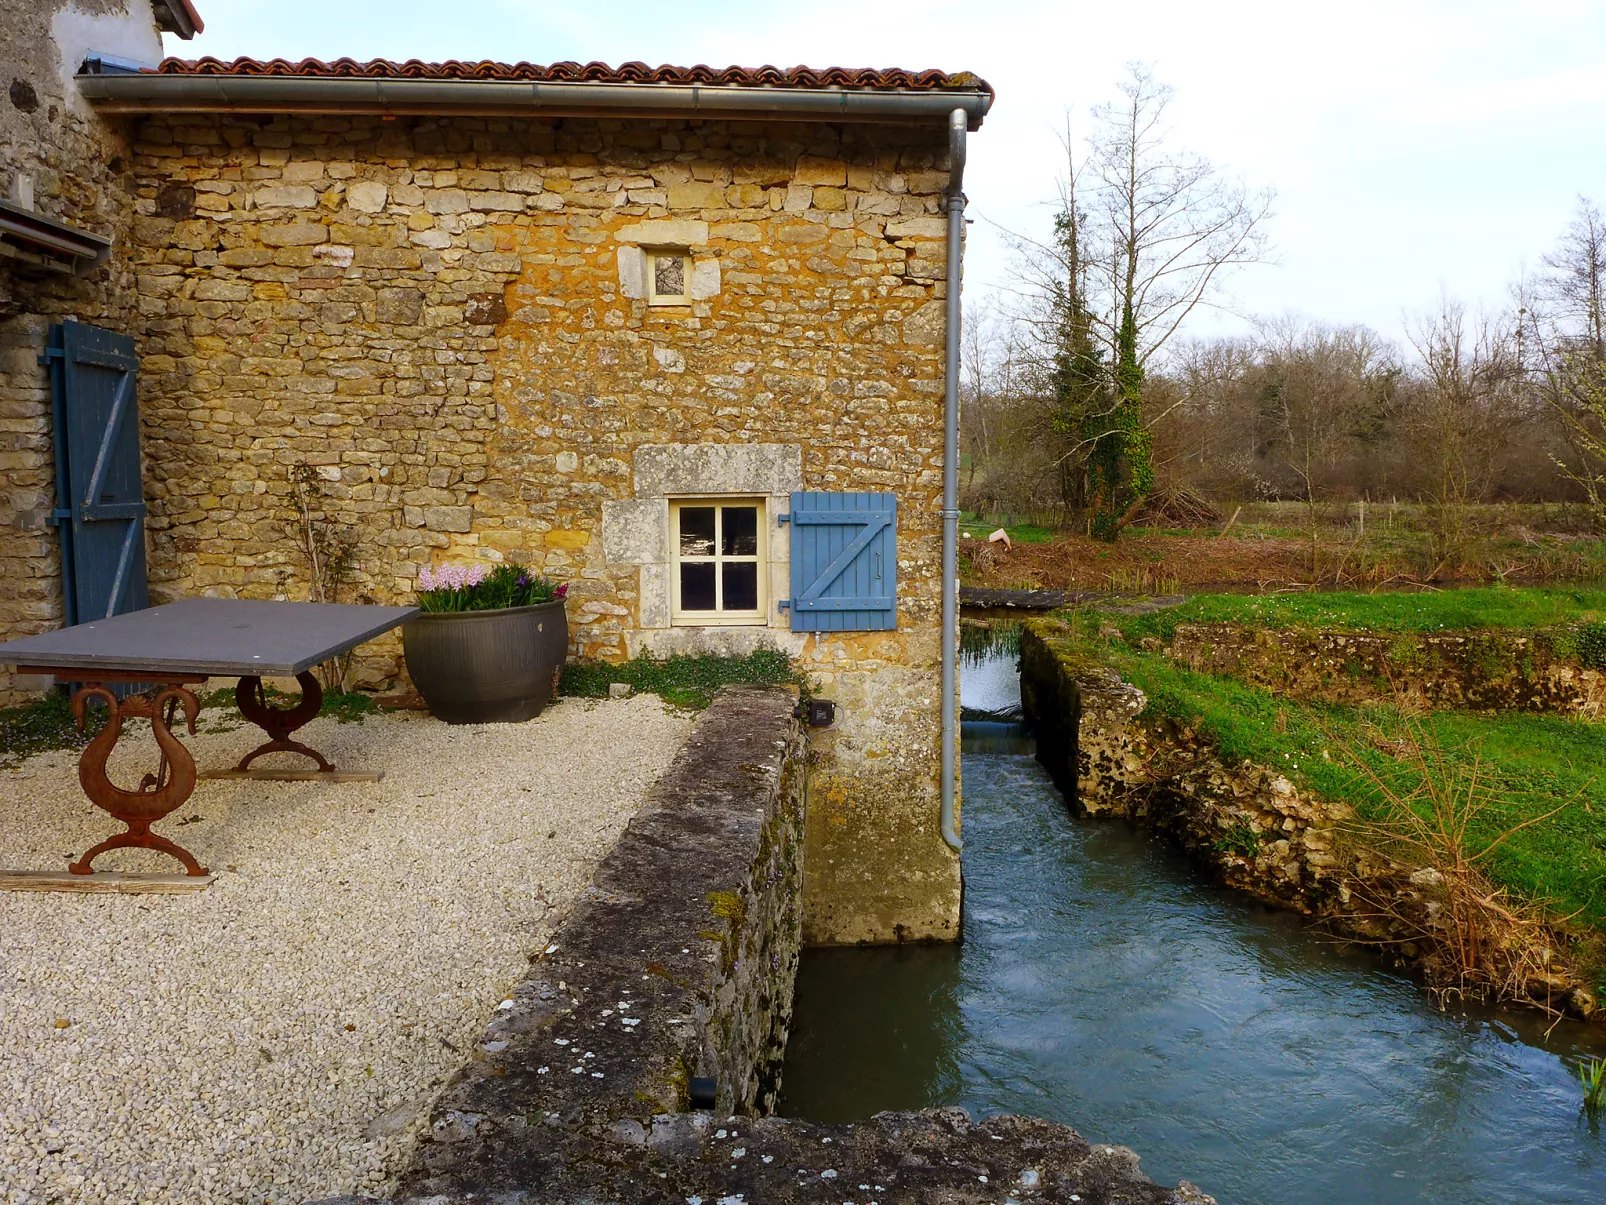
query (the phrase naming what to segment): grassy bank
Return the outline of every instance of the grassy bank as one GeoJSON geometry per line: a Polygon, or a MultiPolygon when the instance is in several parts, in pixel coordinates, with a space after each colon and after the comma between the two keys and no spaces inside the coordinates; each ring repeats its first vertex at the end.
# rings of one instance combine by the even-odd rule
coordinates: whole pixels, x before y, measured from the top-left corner
{"type": "Polygon", "coordinates": [[[1553,920],[1587,935],[1579,955],[1601,987],[1606,989],[1606,725],[1548,716],[1454,712],[1408,713],[1393,705],[1346,707],[1301,702],[1233,679],[1189,671],[1165,655],[1149,637],[1165,639],[1178,621],[1260,622],[1268,626],[1350,627],[1399,632],[1502,625],[1528,627],[1592,619],[1606,602],[1596,591],[1493,590],[1405,596],[1200,597],[1181,609],[1148,616],[1068,614],[1077,653],[1112,666],[1148,696],[1147,715],[1167,718],[1207,736],[1225,759],[1278,768],[1301,788],[1354,807],[1361,822],[1352,838],[1377,842],[1399,799],[1423,815],[1425,777],[1478,786],[1468,791],[1465,844],[1469,853],[1489,852],[1482,866],[1493,884],[1539,906],[1553,920]],[[1415,741],[1429,752],[1426,762],[1402,754],[1415,741]]]}
{"type": "Polygon", "coordinates": [[[1410,633],[1495,628],[1547,628],[1561,625],[1599,623],[1606,615],[1606,589],[1594,587],[1521,588],[1487,587],[1453,590],[1400,593],[1334,592],[1267,595],[1210,594],[1194,596],[1180,606],[1140,616],[1113,616],[1110,620],[1131,644],[1148,635],[1168,642],[1179,623],[1237,623],[1265,629],[1307,629],[1410,633]]]}

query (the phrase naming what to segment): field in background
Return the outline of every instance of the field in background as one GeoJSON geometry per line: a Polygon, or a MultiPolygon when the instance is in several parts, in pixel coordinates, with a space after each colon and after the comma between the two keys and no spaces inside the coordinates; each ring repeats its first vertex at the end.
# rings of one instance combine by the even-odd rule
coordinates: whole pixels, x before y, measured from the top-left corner
{"type": "Polygon", "coordinates": [[[1051,528],[1052,515],[967,514],[961,524],[961,575],[965,585],[996,588],[1111,589],[1159,594],[1209,589],[1273,591],[1319,587],[1379,588],[1506,582],[1545,583],[1606,578],[1606,543],[1594,532],[1587,510],[1574,504],[1498,504],[1469,507],[1450,524],[1426,507],[1412,504],[1324,505],[1313,513],[1301,503],[1245,503],[1208,527],[1129,527],[1113,545],[1094,541],[1077,531],[1051,528]],[[1010,533],[1013,548],[986,543],[986,536],[1001,525],[1010,533]]]}

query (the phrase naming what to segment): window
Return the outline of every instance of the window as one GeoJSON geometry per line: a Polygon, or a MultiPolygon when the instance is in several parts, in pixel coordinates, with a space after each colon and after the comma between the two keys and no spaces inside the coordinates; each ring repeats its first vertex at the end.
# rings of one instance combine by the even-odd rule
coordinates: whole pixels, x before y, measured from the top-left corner
{"type": "Polygon", "coordinates": [[[765,608],[766,545],[763,500],[690,500],[673,502],[671,510],[673,621],[678,624],[764,624],[768,620],[765,608]]]}
{"type": "Polygon", "coordinates": [[[649,304],[660,305],[690,305],[690,293],[691,257],[684,251],[664,250],[647,253],[646,291],[649,304]]]}

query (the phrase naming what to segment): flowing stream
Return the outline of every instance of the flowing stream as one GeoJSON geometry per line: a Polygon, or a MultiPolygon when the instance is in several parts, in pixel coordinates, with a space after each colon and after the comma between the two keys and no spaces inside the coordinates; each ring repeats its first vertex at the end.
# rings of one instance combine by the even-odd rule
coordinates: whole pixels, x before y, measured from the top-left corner
{"type": "MultiPolygon", "coordinates": [[[[1032,754],[1032,743],[1017,723],[966,723],[963,755],[965,914],[961,945],[809,951],[802,962],[784,1079],[783,1113],[823,1121],[854,1121],[884,1110],[959,1104],[978,1114],[1023,1113],[1071,1123],[1089,1140],[1131,1145],[1149,1176],[1165,1184],[1188,1178],[1227,1205],[1434,1202],[1459,1205],[1586,1205],[1606,1200],[1606,1129],[1583,1121],[1575,1066],[1586,1055],[1606,1055],[1601,1031],[1565,1022],[1547,1035],[1540,1019],[1476,1009],[1438,1010],[1413,981],[1306,931],[1297,919],[1212,886],[1163,841],[1116,821],[1077,821],[1032,754]]],[[[966,711],[1008,715],[1019,699],[1013,656],[966,667],[966,711]]]]}

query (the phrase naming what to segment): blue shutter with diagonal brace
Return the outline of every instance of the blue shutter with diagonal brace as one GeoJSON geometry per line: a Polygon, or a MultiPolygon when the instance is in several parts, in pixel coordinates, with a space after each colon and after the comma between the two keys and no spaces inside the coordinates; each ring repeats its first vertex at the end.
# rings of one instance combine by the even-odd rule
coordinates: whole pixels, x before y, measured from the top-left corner
{"type": "Polygon", "coordinates": [[[51,326],[44,361],[49,369],[53,407],[57,503],[50,520],[59,527],[66,624],[73,625],[148,607],[144,528],[145,506],[142,487],[136,389],[137,362],[134,338],[70,320],[51,326]]]}
{"type": "Polygon", "coordinates": [[[896,629],[896,497],[889,493],[859,493],[799,492],[791,494],[790,597],[784,604],[790,611],[790,628],[795,631],[849,631],[896,629]]]}

